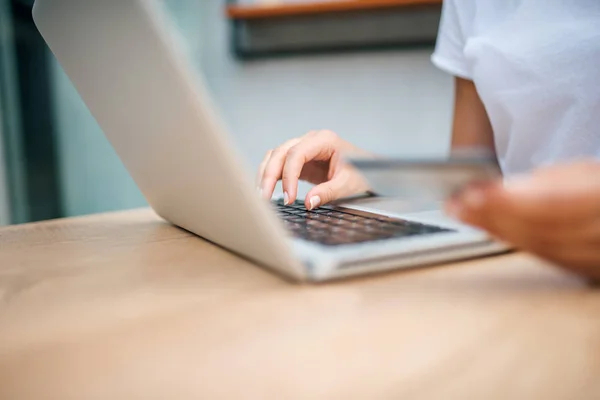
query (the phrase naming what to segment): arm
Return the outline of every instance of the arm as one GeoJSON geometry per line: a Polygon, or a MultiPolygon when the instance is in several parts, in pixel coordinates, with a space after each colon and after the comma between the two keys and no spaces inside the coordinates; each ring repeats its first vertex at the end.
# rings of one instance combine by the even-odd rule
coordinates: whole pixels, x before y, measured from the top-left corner
{"type": "MultiPolygon", "coordinates": [[[[468,224],[489,232],[493,237],[512,244],[517,248],[528,251],[600,283],[600,162],[594,160],[585,162],[558,165],[542,168],[520,178],[510,178],[505,182],[478,183],[458,194],[447,203],[447,213],[468,224]]],[[[452,144],[452,149],[456,150],[464,147],[479,146],[494,150],[493,132],[488,117],[472,82],[457,78],[452,144]]]]}
{"type": "Polygon", "coordinates": [[[466,148],[482,148],[490,150],[495,154],[495,147],[492,127],[484,106],[472,81],[460,78],[455,78],[455,100],[451,147],[453,151],[466,148]]]}

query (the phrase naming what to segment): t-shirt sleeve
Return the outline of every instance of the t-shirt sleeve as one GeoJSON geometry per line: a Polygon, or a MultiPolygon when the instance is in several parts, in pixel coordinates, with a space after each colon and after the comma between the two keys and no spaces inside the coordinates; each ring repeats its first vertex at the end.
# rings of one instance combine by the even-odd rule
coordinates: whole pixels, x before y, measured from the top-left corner
{"type": "Polygon", "coordinates": [[[440,24],[435,49],[431,59],[434,65],[444,71],[456,76],[471,80],[471,72],[464,55],[464,49],[466,40],[465,35],[465,27],[461,25],[457,0],[444,0],[443,3],[440,24]]]}

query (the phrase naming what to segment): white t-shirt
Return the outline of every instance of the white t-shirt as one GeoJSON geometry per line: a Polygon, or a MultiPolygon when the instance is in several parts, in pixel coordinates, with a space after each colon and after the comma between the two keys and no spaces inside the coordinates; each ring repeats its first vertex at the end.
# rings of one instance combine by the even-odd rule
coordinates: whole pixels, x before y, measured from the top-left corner
{"type": "Polygon", "coordinates": [[[529,171],[536,167],[586,157],[600,158],[600,0],[444,0],[438,39],[432,61],[438,67],[456,76],[472,80],[486,109],[494,131],[496,148],[500,164],[506,175],[529,171]]]}

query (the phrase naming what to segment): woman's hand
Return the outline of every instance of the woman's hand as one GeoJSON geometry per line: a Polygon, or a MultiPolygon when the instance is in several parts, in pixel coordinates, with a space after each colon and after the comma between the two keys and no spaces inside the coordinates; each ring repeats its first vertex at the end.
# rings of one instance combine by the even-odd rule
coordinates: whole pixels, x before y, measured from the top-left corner
{"type": "Polygon", "coordinates": [[[268,152],[261,164],[257,179],[257,183],[263,197],[267,199],[271,198],[277,182],[281,179],[284,192],[284,201],[288,204],[296,200],[299,179],[317,185],[308,192],[305,201],[305,207],[311,209],[340,198],[368,191],[368,185],[359,173],[350,166],[342,161],[342,157],[347,155],[364,156],[368,154],[349,143],[343,140],[331,131],[311,131],[304,136],[290,140],[277,148],[268,152]]]}
{"type": "Polygon", "coordinates": [[[495,183],[468,188],[447,203],[447,212],[466,223],[484,229],[497,238],[579,273],[595,279],[600,279],[600,162],[595,161],[582,162],[539,169],[530,176],[508,180],[504,183],[495,183]]]}

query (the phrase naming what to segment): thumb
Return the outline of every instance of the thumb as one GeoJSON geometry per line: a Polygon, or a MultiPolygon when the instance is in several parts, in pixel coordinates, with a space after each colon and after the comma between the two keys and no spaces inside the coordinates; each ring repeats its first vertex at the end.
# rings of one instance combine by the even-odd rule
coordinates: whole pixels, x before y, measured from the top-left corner
{"type": "Polygon", "coordinates": [[[369,191],[369,186],[362,176],[349,169],[343,169],[334,174],[333,178],[326,182],[320,184],[311,189],[306,196],[305,204],[306,208],[310,210],[341,198],[369,191]]]}
{"type": "Polygon", "coordinates": [[[331,180],[318,185],[311,189],[306,196],[305,205],[308,210],[311,210],[318,207],[338,199],[344,196],[343,184],[342,180],[338,178],[335,178],[331,180]]]}

